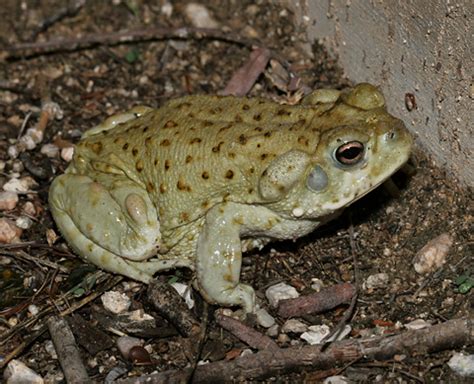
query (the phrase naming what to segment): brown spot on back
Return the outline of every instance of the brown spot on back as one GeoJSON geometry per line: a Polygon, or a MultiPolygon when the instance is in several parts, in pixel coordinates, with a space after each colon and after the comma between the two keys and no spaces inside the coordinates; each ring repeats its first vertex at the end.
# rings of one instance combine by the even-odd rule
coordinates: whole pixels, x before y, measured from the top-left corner
{"type": "Polygon", "coordinates": [[[263,130],[263,128],[258,126],[253,129],[257,132],[262,132],[263,130]]]}
{"type": "Polygon", "coordinates": [[[243,134],[241,134],[238,139],[240,144],[243,145],[245,145],[247,142],[247,137],[243,134]]]}
{"type": "Polygon", "coordinates": [[[169,146],[171,144],[169,140],[167,139],[165,139],[160,142],[160,146],[169,146]]]}
{"type": "Polygon", "coordinates": [[[147,132],[149,128],[148,125],[146,128],[145,126],[142,130],[143,133],[147,132]]]}
{"type": "Polygon", "coordinates": [[[209,207],[210,203],[208,201],[204,201],[201,205],[201,207],[205,209],[209,207]]]}
{"type": "Polygon", "coordinates": [[[266,133],[265,131],[264,137],[267,138],[271,137],[272,133],[271,131],[267,131],[266,133]]]}
{"type": "Polygon", "coordinates": [[[262,118],[262,116],[260,112],[259,114],[255,114],[253,117],[254,120],[256,121],[260,121],[262,118]]]}
{"type": "Polygon", "coordinates": [[[145,144],[147,147],[151,145],[152,143],[152,137],[147,137],[145,140],[145,144]]]}
{"type": "Polygon", "coordinates": [[[265,160],[268,156],[268,154],[264,153],[262,154],[261,154],[260,158],[262,159],[260,160],[265,160]]]}
{"type": "Polygon", "coordinates": [[[186,162],[187,164],[191,162],[192,160],[193,159],[191,155],[187,155],[185,160],[185,164],[186,162]]]}
{"type": "Polygon", "coordinates": [[[125,143],[122,147],[122,149],[126,151],[128,149],[129,145],[129,143],[125,143]]]}
{"type": "Polygon", "coordinates": [[[289,111],[285,109],[280,109],[277,111],[277,115],[280,116],[286,115],[289,116],[291,115],[291,111],[289,111]]]}
{"type": "Polygon", "coordinates": [[[142,160],[138,160],[136,163],[135,167],[138,172],[142,172],[144,167],[143,165],[143,161],[142,160]]]}
{"type": "Polygon", "coordinates": [[[178,190],[182,191],[186,191],[191,192],[191,187],[188,185],[180,178],[177,183],[177,186],[178,190]]]}
{"type": "Polygon", "coordinates": [[[146,188],[148,193],[150,193],[154,191],[155,189],[155,188],[153,183],[149,181],[148,183],[147,181],[147,185],[146,188]]]}
{"type": "Polygon", "coordinates": [[[162,183],[161,183],[159,187],[160,193],[164,194],[165,193],[167,189],[165,185],[162,183]]]}
{"type": "Polygon", "coordinates": [[[195,138],[194,138],[190,140],[190,144],[200,143],[202,140],[202,139],[197,137],[195,138]]]}
{"type": "Polygon", "coordinates": [[[155,158],[154,160],[154,164],[156,167],[159,161],[158,158],[155,158]]]}
{"type": "Polygon", "coordinates": [[[215,124],[211,121],[205,120],[207,121],[203,121],[202,124],[203,127],[209,127],[215,124]]]}
{"type": "Polygon", "coordinates": [[[222,132],[226,130],[227,130],[233,126],[233,124],[232,123],[228,123],[228,124],[219,129],[218,133],[222,132]]]}
{"type": "Polygon", "coordinates": [[[225,175],[226,178],[228,179],[232,179],[234,175],[234,172],[232,170],[228,170],[225,175]]]}
{"type": "Polygon", "coordinates": [[[166,171],[170,168],[171,162],[171,161],[167,159],[166,161],[165,159],[164,166],[165,171],[166,171]]]}
{"type": "Polygon", "coordinates": [[[298,143],[303,145],[308,146],[309,140],[304,136],[299,136],[298,139],[298,143]]]}
{"type": "Polygon", "coordinates": [[[235,114],[234,121],[239,123],[243,121],[242,117],[238,114],[236,116],[235,114]]]}
{"type": "Polygon", "coordinates": [[[228,158],[234,159],[236,156],[237,155],[233,152],[229,152],[228,156],[230,157],[228,158]]]}
{"type": "Polygon", "coordinates": [[[250,167],[249,169],[249,173],[253,174],[255,171],[254,167],[250,167]]]}
{"type": "Polygon", "coordinates": [[[250,109],[250,106],[247,104],[245,104],[242,106],[242,110],[246,111],[250,109]]]}
{"type": "Polygon", "coordinates": [[[222,140],[221,143],[220,141],[216,147],[215,145],[212,149],[212,152],[216,153],[220,152],[220,148],[223,143],[224,145],[224,143],[222,140]]]}
{"type": "Polygon", "coordinates": [[[102,142],[98,141],[100,142],[93,143],[91,146],[92,151],[97,154],[100,154],[103,148],[103,146],[102,142]]]}
{"type": "Polygon", "coordinates": [[[132,150],[132,154],[135,158],[138,154],[138,149],[137,148],[133,148],[132,150]]]}
{"type": "Polygon", "coordinates": [[[201,177],[202,175],[202,178],[206,180],[209,179],[209,173],[207,171],[203,171],[201,177]]]}
{"type": "Polygon", "coordinates": [[[163,128],[173,128],[178,126],[178,124],[172,120],[168,120],[165,124],[163,128]]]}
{"type": "Polygon", "coordinates": [[[182,212],[180,215],[182,220],[184,221],[188,221],[189,219],[189,214],[186,212],[182,212]]]}
{"type": "Polygon", "coordinates": [[[249,194],[251,194],[255,191],[254,190],[253,188],[249,188],[248,191],[249,194]]]}

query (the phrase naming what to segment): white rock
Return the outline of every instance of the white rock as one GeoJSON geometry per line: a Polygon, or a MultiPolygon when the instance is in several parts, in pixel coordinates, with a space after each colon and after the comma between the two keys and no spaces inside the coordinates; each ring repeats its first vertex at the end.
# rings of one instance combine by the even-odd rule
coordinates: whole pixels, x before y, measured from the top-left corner
{"type": "Polygon", "coordinates": [[[302,322],[298,320],[294,319],[288,319],[283,325],[281,329],[281,332],[286,333],[292,332],[293,333],[301,333],[305,332],[308,328],[308,326],[302,322]]]}
{"type": "Polygon", "coordinates": [[[34,204],[30,201],[28,201],[23,205],[22,210],[26,215],[31,216],[36,216],[36,208],[34,204]]]}
{"type": "Polygon", "coordinates": [[[279,325],[277,324],[275,324],[269,328],[268,329],[266,332],[267,335],[271,337],[277,337],[279,332],[279,325]]]}
{"type": "Polygon", "coordinates": [[[196,3],[190,3],[186,5],[185,10],[186,17],[188,18],[193,26],[200,28],[218,28],[219,24],[212,16],[208,9],[204,5],[196,3]]]}
{"type": "Polygon", "coordinates": [[[5,369],[4,374],[5,383],[8,384],[44,384],[44,379],[35,372],[20,361],[15,359],[10,361],[5,369]]]}
{"type": "Polygon", "coordinates": [[[416,255],[414,259],[414,269],[419,274],[427,274],[435,271],[443,265],[446,261],[446,257],[453,242],[453,238],[448,233],[444,233],[428,242],[416,255]]]}
{"type": "Polygon", "coordinates": [[[49,143],[48,144],[44,144],[41,148],[40,152],[50,158],[54,158],[58,156],[59,152],[59,149],[55,144],[49,143]]]}
{"type": "Polygon", "coordinates": [[[53,359],[58,359],[57,353],[53,343],[52,340],[47,340],[44,345],[44,347],[46,351],[51,357],[53,359]]]}
{"type": "Polygon", "coordinates": [[[128,336],[122,336],[117,339],[117,346],[120,352],[125,359],[129,359],[129,353],[132,348],[136,346],[143,346],[143,341],[137,338],[132,337],[128,336]]]}
{"type": "Polygon", "coordinates": [[[308,331],[305,332],[300,335],[300,338],[304,340],[311,345],[319,344],[323,338],[327,336],[330,332],[330,328],[326,325],[322,325],[318,326],[310,326],[308,331]]]}
{"type": "Polygon", "coordinates": [[[169,2],[165,2],[161,7],[161,13],[167,17],[170,18],[173,12],[173,5],[169,2]]]}
{"type": "Polygon", "coordinates": [[[261,308],[256,311],[256,316],[258,324],[265,328],[269,328],[273,326],[275,323],[275,318],[268,313],[264,308],[261,308]]]}
{"type": "Polygon", "coordinates": [[[352,382],[346,377],[341,375],[337,375],[335,376],[327,377],[323,382],[323,384],[349,384],[352,382]]]}
{"type": "Polygon", "coordinates": [[[117,314],[123,313],[123,312],[127,311],[131,304],[131,300],[125,293],[121,293],[116,291],[108,291],[101,296],[101,300],[105,308],[111,312],[117,314]]]}
{"type": "Polygon", "coordinates": [[[265,294],[269,302],[272,307],[276,307],[279,301],[283,299],[298,298],[299,294],[295,288],[287,284],[282,282],[282,283],[277,284],[270,287],[266,290],[265,294]]]}
{"type": "Polygon", "coordinates": [[[11,210],[15,208],[19,200],[18,195],[17,193],[9,191],[0,191],[0,211],[3,210],[11,210]]]}
{"type": "Polygon", "coordinates": [[[457,374],[464,377],[474,377],[474,354],[466,355],[462,353],[455,353],[448,362],[448,366],[457,374]]]}
{"type": "Polygon", "coordinates": [[[171,284],[171,285],[179,294],[185,301],[185,302],[189,309],[191,309],[194,307],[195,303],[191,296],[191,289],[188,285],[177,282],[176,282],[171,284]]]}
{"type": "MultiPolygon", "coordinates": [[[[326,337],[330,332],[330,328],[326,325],[315,325],[309,327],[307,332],[305,332],[299,337],[311,345],[320,344],[324,337],[326,337]]],[[[342,340],[344,338],[350,333],[352,328],[347,324],[339,334],[329,337],[326,341],[342,340]]]]}
{"type": "Polygon", "coordinates": [[[9,244],[18,242],[22,233],[22,229],[18,228],[10,219],[0,218],[0,244],[9,244]]]}
{"type": "Polygon", "coordinates": [[[29,311],[31,315],[37,315],[39,313],[39,309],[37,305],[33,304],[30,304],[28,307],[28,311],[29,311]]]}
{"type": "Polygon", "coordinates": [[[382,288],[386,287],[389,282],[389,275],[386,273],[379,273],[371,275],[370,275],[363,284],[363,290],[382,288]]]}
{"type": "Polygon", "coordinates": [[[70,146],[72,147],[66,147],[61,149],[61,157],[64,161],[69,162],[72,160],[74,153],[74,147],[70,146]]]}
{"type": "Polygon", "coordinates": [[[4,191],[8,191],[18,193],[25,193],[31,191],[33,187],[35,187],[38,185],[35,180],[31,177],[27,176],[20,179],[16,179],[16,178],[11,179],[6,183],[3,186],[4,191]]]}
{"type": "Polygon", "coordinates": [[[33,222],[29,217],[23,216],[21,216],[16,219],[15,223],[18,228],[24,229],[28,229],[32,226],[33,222]]]}
{"type": "Polygon", "coordinates": [[[417,319],[405,324],[405,328],[411,330],[416,330],[426,328],[431,326],[431,324],[425,320],[421,319],[417,319]]]}
{"type": "Polygon", "coordinates": [[[243,357],[243,356],[252,355],[253,353],[253,351],[251,349],[247,348],[248,349],[244,349],[241,353],[240,356],[243,357]]]}
{"type": "Polygon", "coordinates": [[[138,309],[127,313],[129,319],[131,320],[140,322],[154,320],[154,317],[144,312],[143,310],[138,309]]]}
{"type": "Polygon", "coordinates": [[[19,160],[14,160],[12,163],[12,171],[16,173],[20,173],[24,170],[24,166],[22,162],[19,160]]]}
{"type": "Polygon", "coordinates": [[[311,281],[311,287],[314,291],[319,292],[324,286],[324,285],[323,281],[318,278],[312,278],[311,281]]]}

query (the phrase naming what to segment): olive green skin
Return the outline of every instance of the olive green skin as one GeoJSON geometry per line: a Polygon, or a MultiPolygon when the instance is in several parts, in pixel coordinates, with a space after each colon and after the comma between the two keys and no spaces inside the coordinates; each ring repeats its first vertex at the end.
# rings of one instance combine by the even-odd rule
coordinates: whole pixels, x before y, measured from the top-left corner
{"type": "Polygon", "coordinates": [[[49,201],[53,217],[66,240],[81,257],[102,268],[147,283],[157,271],[183,266],[195,270],[195,285],[209,302],[228,306],[239,305],[248,313],[255,309],[254,290],[239,282],[242,252],[265,244],[272,240],[295,239],[308,233],[339,214],[341,210],[373,189],[395,172],[409,157],[412,139],[401,121],[387,113],[383,95],[371,84],[360,84],[347,90],[316,90],[296,105],[282,105],[266,99],[211,96],[189,96],[171,100],[159,109],[137,107],[123,114],[113,116],[100,125],[86,132],[76,147],[73,160],[64,174],[57,177],[51,185],[49,201]]]}

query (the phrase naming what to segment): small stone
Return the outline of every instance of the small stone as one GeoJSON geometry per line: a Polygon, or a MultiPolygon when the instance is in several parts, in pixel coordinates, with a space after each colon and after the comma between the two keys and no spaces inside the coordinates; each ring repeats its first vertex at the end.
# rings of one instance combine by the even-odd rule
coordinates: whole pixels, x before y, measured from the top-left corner
{"type": "Polygon", "coordinates": [[[69,162],[72,160],[74,153],[74,147],[66,147],[61,149],[61,157],[64,161],[69,162]]]}
{"type": "Polygon", "coordinates": [[[165,2],[161,7],[161,13],[165,16],[169,18],[172,15],[173,11],[173,5],[169,2],[165,2]]]}
{"type": "Polygon", "coordinates": [[[54,158],[58,156],[59,154],[59,147],[54,144],[50,143],[46,144],[44,144],[41,148],[40,152],[50,158],[54,158]]]}
{"type": "Polygon", "coordinates": [[[308,327],[307,325],[300,321],[295,319],[288,319],[283,325],[281,329],[281,332],[286,333],[292,332],[293,333],[302,333],[306,331],[307,331],[308,327]]]}
{"type": "Polygon", "coordinates": [[[47,340],[44,345],[45,351],[50,355],[52,359],[58,359],[57,353],[53,343],[52,340],[47,340]]]}
{"type": "Polygon", "coordinates": [[[425,320],[421,319],[417,319],[405,324],[405,328],[411,330],[417,330],[429,327],[431,326],[431,324],[425,320]]]}
{"type": "Polygon", "coordinates": [[[372,289],[385,288],[389,282],[389,275],[386,273],[379,273],[371,275],[370,275],[363,284],[363,289],[366,290],[372,289]]]}
{"type": "Polygon", "coordinates": [[[290,337],[286,334],[284,333],[280,333],[277,339],[278,343],[283,344],[285,344],[289,342],[290,341],[290,337]]]}
{"type": "Polygon", "coordinates": [[[275,324],[269,328],[268,329],[266,333],[269,336],[274,338],[278,336],[279,330],[279,325],[277,324],[275,324]]]}
{"type": "Polygon", "coordinates": [[[31,384],[43,384],[44,382],[43,378],[22,362],[14,359],[10,361],[5,369],[4,374],[5,384],[24,384],[26,383],[31,384]]]}
{"type": "Polygon", "coordinates": [[[143,341],[137,338],[132,337],[128,336],[122,336],[117,339],[117,346],[120,352],[125,359],[129,360],[130,356],[130,351],[131,351],[133,347],[142,347],[143,345],[143,341]]]}
{"type": "Polygon", "coordinates": [[[31,177],[27,176],[20,179],[14,178],[11,179],[6,183],[3,186],[4,191],[6,191],[18,193],[25,193],[31,191],[33,187],[39,186],[38,185],[35,180],[31,177]]]}
{"type": "Polygon", "coordinates": [[[51,246],[56,242],[59,237],[57,236],[56,232],[52,229],[47,229],[46,232],[46,237],[48,245],[51,246]]]}
{"type": "Polygon", "coordinates": [[[122,313],[127,311],[131,304],[131,300],[126,294],[115,291],[108,291],[101,296],[101,300],[104,306],[104,308],[113,313],[118,314],[122,313]]]}
{"type": "Polygon", "coordinates": [[[191,289],[188,285],[177,282],[171,284],[171,285],[185,301],[186,304],[189,309],[191,309],[194,307],[195,303],[191,296],[191,289]]]}
{"type": "Polygon", "coordinates": [[[22,233],[22,229],[18,228],[10,219],[0,218],[0,244],[8,244],[15,243],[19,242],[20,237],[22,233]]]}
{"type": "Polygon", "coordinates": [[[341,375],[337,375],[335,376],[327,377],[323,382],[323,384],[349,384],[352,382],[346,377],[341,375]]]}
{"type": "Polygon", "coordinates": [[[17,173],[21,173],[24,169],[24,167],[23,163],[19,160],[14,160],[12,163],[12,171],[17,173]]]}
{"type": "Polygon", "coordinates": [[[11,210],[15,208],[19,200],[18,196],[15,192],[7,191],[1,191],[0,194],[0,210],[11,210]]]}
{"type": "Polygon", "coordinates": [[[265,294],[269,302],[272,307],[276,307],[279,301],[285,299],[295,298],[299,297],[299,294],[295,288],[287,284],[282,282],[282,283],[277,284],[270,287],[266,290],[265,294]]]}
{"type": "Polygon", "coordinates": [[[190,3],[185,6],[185,14],[193,26],[199,28],[218,28],[219,24],[213,17],[209,11],[204,5],[196,3],[190,3]]]}
{"type": "Polygon", "coordinates": [[[324,287],[324,283],[320,279],[316,278],[312,278],[311,281],[311,287],[314,291],[318,292],[324,287]]]}
{"type": "Polygon", "coordinates": [[[259,325],[265,328],[269,328],[272,327],[275,323],[275,318],[268,313],[264,308],[261,308],[256,311],[256,315],[257,321],[259,325]]]}
{"type": "Polygon", "coordinates": [[[37,213],[35,205],[30,201],[26,201],[22,208],[22,212],[27,215],[33,217],[35,217],[37,213]]]}
{"type": "Polygon", "coordinates": [[[446,257],[453,243],[453,238],[448,233],[444,233],[428,242],[416,255],[414,261],[414,269],[419,274],[427,274],[435,271],[443,265],[446,261],[446,257]]]}
{"type": "Polygon", "coordinates": [[[28,306],[28,310],[30,313],[30,314],[34,316],[38,314],[39,313],[39,309],[37,305],[32,304],[28,306]]]}
{"type": "Polygon", "coordinates": [[[474,377],[474,354],[466,355],[462,353],[455,353],[448,362],[448,366],[457,374],[464,377],[474,377]]]}
{"type": "Polygon", "coordinates": [[[310,330],[305,332],[300,335],[300,338],[304,340],[309,344],[311,345],[320,344],[324,337],[326,337],[330,332],[330,328],[326,325],[322,325],[318,326],[312,326],[308,328],[310,330]]]}
{"type": "Polygon", "coordinates": [[[16,219],[15,223],[18,228],[24,229],[28,229],[33,225],[33,221],[28,217],[25,216],[21,216],[16,219]]]}

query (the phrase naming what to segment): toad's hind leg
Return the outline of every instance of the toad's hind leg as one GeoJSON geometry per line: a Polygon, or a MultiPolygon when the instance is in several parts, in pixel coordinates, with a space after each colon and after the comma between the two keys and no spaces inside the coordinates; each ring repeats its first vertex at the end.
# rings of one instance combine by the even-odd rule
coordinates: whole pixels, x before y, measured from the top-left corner
{"type": "Polygon", "coordinates": [[[160,240],[160,234],[158,218],[154,207],[146,192],[141,188],[128,179],[118,176],[108,188],[86,176],[71,174],[65,174],[56,178],[51,185],[49,201],[53,216],[60,230],[70,245],[79,255],[96,265],[109,271],[121,274],[143,282],[148,282],[155,271],[164,268],[159,263],[142,261],[156,253],[160,240]]]}

